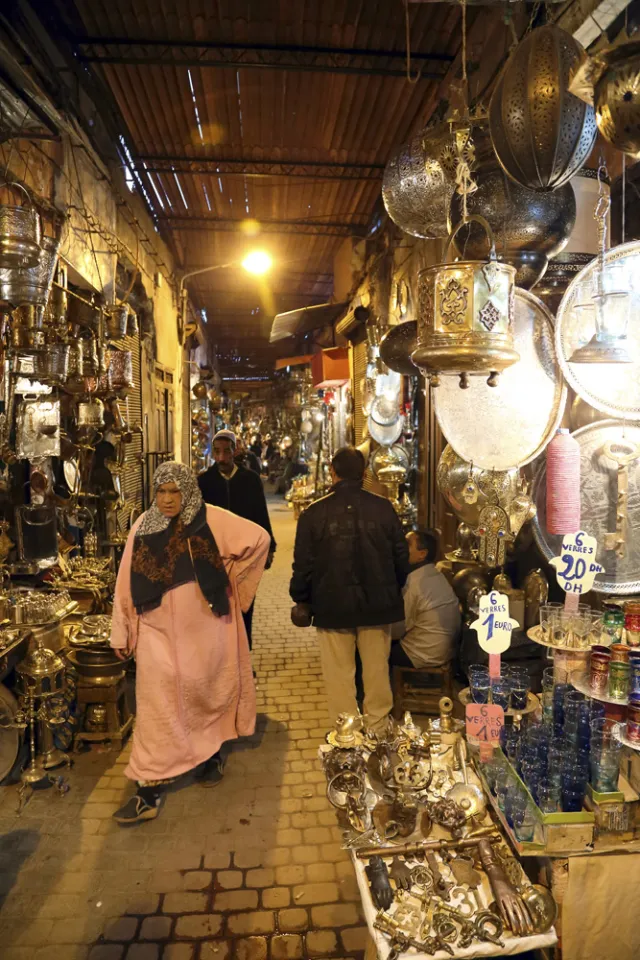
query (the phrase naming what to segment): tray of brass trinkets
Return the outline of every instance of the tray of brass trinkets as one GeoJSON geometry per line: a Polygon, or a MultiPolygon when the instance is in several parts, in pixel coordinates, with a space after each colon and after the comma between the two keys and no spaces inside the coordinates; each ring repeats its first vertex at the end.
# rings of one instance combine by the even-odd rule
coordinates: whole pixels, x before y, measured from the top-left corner
{"type": "Polygon", "coordinates": [[[421,730],[407,712],[402,722],[391,721],[383,735],[364,729],[362,718],[341,714],[320,753],[327,780],[327,795],[344,830],[344,847],[351,852],[369,931],[379,958],[485,957],[516,954],[553,945],[557,940],[554,928],[557,908],[548,888],[531,884],[490,814],[484,789],[474,771],[467,766],[467,745],[462,735],[462,724],[451,717],[452,701],[443,697],[440,717],[421,730]]]}

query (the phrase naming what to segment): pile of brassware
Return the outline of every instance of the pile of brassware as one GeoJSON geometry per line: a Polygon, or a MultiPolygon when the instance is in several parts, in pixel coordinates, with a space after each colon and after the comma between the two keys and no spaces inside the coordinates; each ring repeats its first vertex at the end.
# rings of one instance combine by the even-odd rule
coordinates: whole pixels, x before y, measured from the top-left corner
{"type": "Polygon", "coordinates": [[[344,847],[352,852],[360,873],[364,861],[375,918],[372,925],[390,941],[392,958],[412,949],[430,955],[471,948],[475,944],[491,944],[507,950],[512,939],[546,935],[545,946],[555,942],[556,905],[547,887],[531,884],[503,841],[501,833],[489,814],[486,796],[475,771],[467,766],[468,748],[462,733],[463,723],[453,719],[451,699],[440,700],[440,716],[423,731],[406,712],[402,722],[390,721],[384,735],[363,728],[363,718],[341,714],[322,749],[328,796],[344,829],[344,847]]]}
{"type": "Polygon", "coordinates": [[[55,622],[72,612],[76,605],[72,600],[68,592],[64,589],[49,591],[24,588],[16,588],[10,590],[0,597],[0,607],[3,611],[4,615],[3,619],[7,619],[11,624],[41,625],[55,622]]]}

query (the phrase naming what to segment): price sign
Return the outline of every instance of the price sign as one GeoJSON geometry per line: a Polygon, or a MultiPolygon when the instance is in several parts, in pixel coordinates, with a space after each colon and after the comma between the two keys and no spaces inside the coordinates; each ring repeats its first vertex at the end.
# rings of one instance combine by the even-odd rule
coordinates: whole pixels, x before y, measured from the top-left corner
{"type": "Polygon", "coordinates": [[[567,594],[580,595],[589,592],[592,588],[596,575],[604,570],[603,566],[596,562],[597,540],[583,531],[564,536],[562,546],[561,555],[549,561],[556,570],[558,583],[567,594]]]}
{"type": "Polygon", "coordinates": [[[511,643],[511,637],[513,629],[519,626],[518,622],[509,616],[509,601],[508,596],[493,590],[490,594],[481,596],[479,604],[479,617],[471,624],[471,628],[477,631],[479,646],[489,654],[500,654],[507,650],[511,643]]]}
{"type": "Polygon", "coordinates": [[[485,744],[493,746],[499,744],[501,731],[504,725],[504,712],[501,706],[493,704],[479,704],[471,703],[466,705],[466,731],[467,739],[481,745],[485,744]]]}

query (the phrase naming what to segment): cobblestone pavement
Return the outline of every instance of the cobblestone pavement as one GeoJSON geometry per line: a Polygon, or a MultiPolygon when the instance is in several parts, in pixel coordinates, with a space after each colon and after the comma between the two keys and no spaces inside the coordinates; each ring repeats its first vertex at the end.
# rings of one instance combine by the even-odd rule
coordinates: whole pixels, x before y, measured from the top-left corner
{"type": "Polygon", "coordinates": [[[280,500],[270,505],[279,547],[274,565],[262,580],[254,621],[254,663],[258,678],[258,730],[255,736],[232,745],[222,785],[211,791],[185,778],[169,793],[159,819],[126,829],[117,827],[110,816],[132,789],[123,775],[128,752],[97,751],[78,756],[70,776],[71,790],[63,799],[49,790],[36,792],[20,817],[16,818],[17,787],[0,788],[0,955],[3,960],[190,960],[287,960],[291,958],[362,958],[366,935],[351,863],[340,847],[341,834],[325,794],[325,780],[316,758],[328,721],[313,630],[297,630],[290,623],[288,588],[294,531],[293,517],[280,500]]]}

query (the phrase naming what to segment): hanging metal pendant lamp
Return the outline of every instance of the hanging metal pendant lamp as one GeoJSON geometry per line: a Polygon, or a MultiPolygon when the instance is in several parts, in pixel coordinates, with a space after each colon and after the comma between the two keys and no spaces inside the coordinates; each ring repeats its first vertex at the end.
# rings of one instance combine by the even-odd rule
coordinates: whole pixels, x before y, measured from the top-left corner
{"type": "Polygon", "coordinates": [[[422,270],[418,276],[419,295],[418,346],[411,359],[429,379],[432,386],[439,385],[439,374],[460,376],[460,387],[468,387],[468,375],[488,375],[488,385],[497,386],[499,372],[519,360],[519,355],[514,348],[512,330],[515,268],[496,259],[495,246],[490,226],[482,217],[475,215],[464,219],[449,237],[443,263],[422,270]],[[488,260],[447,262],[448,253],[457,232],[470,221],[480,224],[487,233],[491,252],[488,260]]]}
{"type": "Polygon", "coordinates": [[[499,79],[491,100],[489,114],[491,137],[498,160],[507,174],[523,186],[539,190],[553,190],[566,183],[583,166],[593,147],[597,131],[593,107],[574,96],[569,89],[571,75],[585,54],[583,48],[571,35],[554,25],[547,25],[533,30],[514,50],[499,79]]]}

